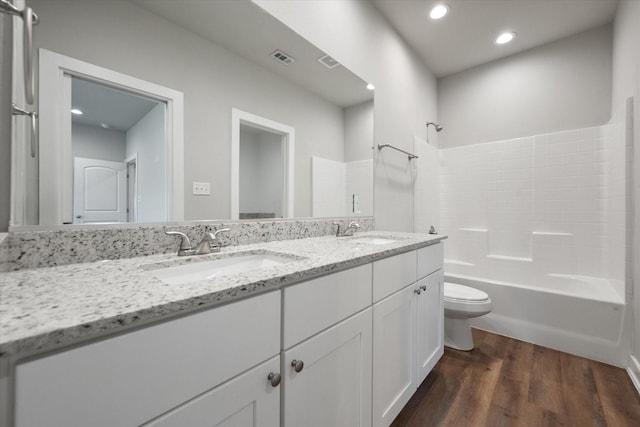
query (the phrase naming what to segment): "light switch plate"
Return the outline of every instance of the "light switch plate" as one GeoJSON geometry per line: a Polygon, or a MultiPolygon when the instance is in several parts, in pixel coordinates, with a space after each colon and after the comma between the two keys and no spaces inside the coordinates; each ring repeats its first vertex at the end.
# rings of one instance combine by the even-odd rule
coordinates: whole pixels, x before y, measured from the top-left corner
{"type": "Polygon", "coordinates": [[[208,182],[193,182],[193,189],[192,194],[195,195],[209,195],[211,194],[210,187],[210,183],[208,182]]]}

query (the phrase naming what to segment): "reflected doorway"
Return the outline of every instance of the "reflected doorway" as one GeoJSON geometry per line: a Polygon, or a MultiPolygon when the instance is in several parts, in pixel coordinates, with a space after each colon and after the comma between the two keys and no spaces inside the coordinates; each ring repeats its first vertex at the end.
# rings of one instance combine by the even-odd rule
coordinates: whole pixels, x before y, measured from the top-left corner
{"type": "Polygon", "coordinates": [[[73,224],[115,223],[143,221],[147,222],[166,221],[165,156],[165,117],[166,103],[101,84],[71,76],[71,149],[74,160],[73,189],[73,224]]]}
{"type": "Polygon", "coordinates": [[[284,210],[283,201],[284,170],[282,150],[284,135],[244,124],[240,124],[240,170],[239,219],[282,218],[284,210]]]}
{"type": "Polygon", "coordinates": [[[287,125],[237,109],[232,109],[231,179],[231,219],[275,218],[293,218],[293,185],[295,129],[287,125]]]}

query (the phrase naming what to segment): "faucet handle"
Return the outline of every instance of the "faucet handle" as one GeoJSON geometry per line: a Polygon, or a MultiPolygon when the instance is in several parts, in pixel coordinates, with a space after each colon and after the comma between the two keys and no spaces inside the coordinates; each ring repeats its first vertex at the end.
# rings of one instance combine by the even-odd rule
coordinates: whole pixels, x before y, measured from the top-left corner
{"type": "Polygon", "coordinates": [[[181,237],[180,246],[178,252],[178,256],[192,255],[193,251],[190,240],[186,234],[178,231],[165,231],[165,234],[170,235],[177,235],[181,237]]]}

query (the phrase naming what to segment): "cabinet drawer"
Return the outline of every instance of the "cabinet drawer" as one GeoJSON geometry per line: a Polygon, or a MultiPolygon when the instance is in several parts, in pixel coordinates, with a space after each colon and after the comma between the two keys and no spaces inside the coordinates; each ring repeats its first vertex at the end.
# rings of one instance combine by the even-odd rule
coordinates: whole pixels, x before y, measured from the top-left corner
{"type": "Polygon", "coordinates": [[[373,298],[374,302],[378,301],[395,292],[416,281],[416,266],[417,262],[416,257],[416,251],[413,251],[387,258],[373,263],[373,298]]]}
{"type": "Polygon", "coordinates": [[[443,268],[443,243],[438,243],[417,250],[418,264],[417,268],[418,270],[418,279],[425,277],[437,270],[443,268]]]}
{"type": "Polygon", "coordinates": [[[372,299],[372,270],[371,263],[344,271],[325,276],[285,288],[284,293],[284,307],[283,348],[288,348],[330,326],[371,305],[372,299]]]}
{"type": "Polygon", "coordinates": [[[138,425],[171,409],[279,353],[280,311],[280,292],[276,291],[170,321],[20,364],[16,368],[16,403],[15,412],[16,426],[99,426],[138,425]]]}

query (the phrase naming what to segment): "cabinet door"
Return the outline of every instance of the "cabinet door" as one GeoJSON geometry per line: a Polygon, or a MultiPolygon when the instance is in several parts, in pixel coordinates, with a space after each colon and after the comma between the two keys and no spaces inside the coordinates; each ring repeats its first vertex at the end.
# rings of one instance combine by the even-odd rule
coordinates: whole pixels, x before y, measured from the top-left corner
{"type": "Polygon", "coordinates": [[[416,298],[415,296],[416,284],[413,284],[373,305],[373,427],[389,426],[417,388],[414,381],[415,375],[414,323],[416,298]]]}
{"type": "Polygon", "coordinates": [[[15,385],[15,427],[50,426],[82,426],[103,427],[139,425],[182,404],[280,353],[280,319],[281,295],[278,290],[261,295],[189,315],[22,363],[16,366],[15,385]]]}
{"type": "Polygon", "coordinates": [[[269,373],[280,373],[280,357],[276,356],[268,361],[209,391],[187,403],[144,425],[150,427],[188,427],[278,427],[280,423],[280,385],[272,386],[269,380],[269,373]]]}
{"type": "Polygon", "coordinates": [[[443,354],[444,350],[443,343],[443,328],[444,312],[443,291],[444,275],[441,269],[422,279],[418,283],[422,292],[417,296],[416,325],[415,329],[416,335],[415,341],[416,345],[416,351],[417,371],[416,386],[419,386],[443,354]]]}
{"type": "Polygon", "coordinates": [[[371,307],[353,316],[283,353],[284,401],[284,427],[371,426],[371,388],[372,326],[371,307]],[[297,373],[292,365],[293,361],[302,362],[301,370],[297,373]]]}

